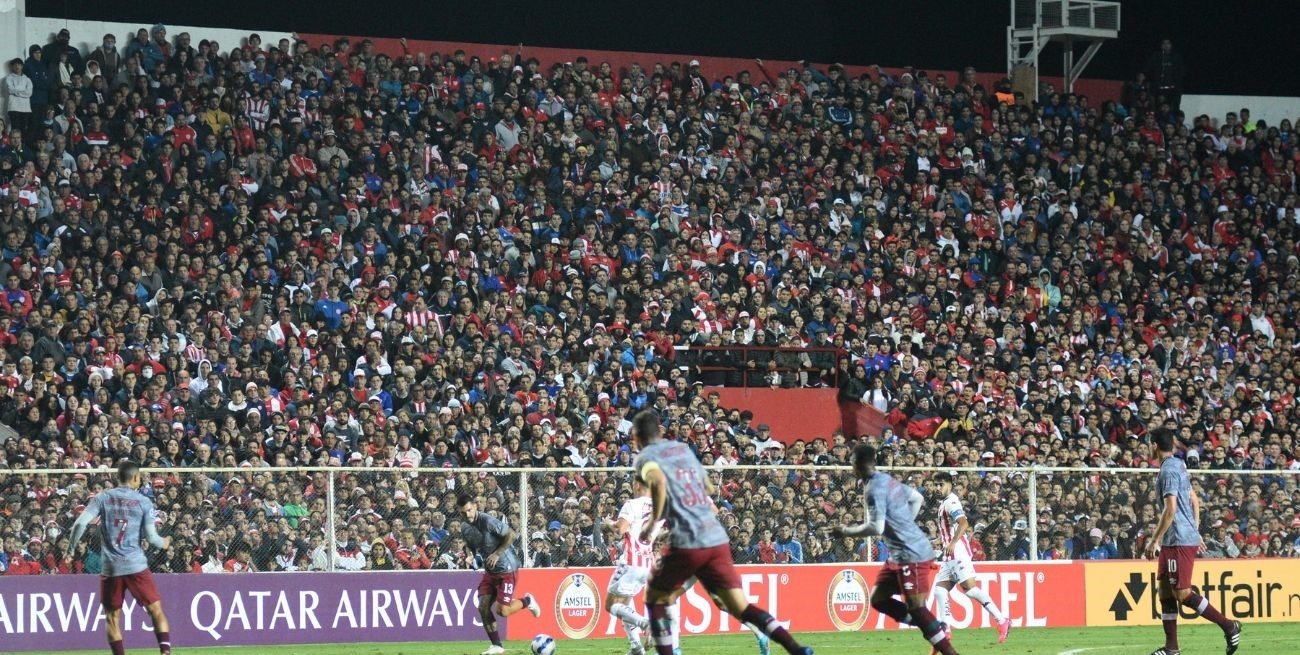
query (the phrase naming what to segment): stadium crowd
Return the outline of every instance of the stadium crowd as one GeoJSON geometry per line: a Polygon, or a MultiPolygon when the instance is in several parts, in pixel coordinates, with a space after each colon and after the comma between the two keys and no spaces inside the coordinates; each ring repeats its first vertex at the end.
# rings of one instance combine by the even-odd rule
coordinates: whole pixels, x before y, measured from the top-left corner
{"type": "MultiPolygon", "coordinates": [[[[126,455],[160,469],[149,485],[176,546],[161,571],[472,567],[451,490],[473,485],[530,545],[530,565],[575,566],[608,561],[602,523],[628,491],[629,429],[630,413],[650,407],[709,464],[843,464],[856,435],[802,435],[788,447],[746,413],[719,406],[703,385],[838,386],[840,399],[880,411],[891,428],[880,438],[891,465],[990,467],[961,477],[983,559],[1027,558],[1032,521],[1043,557],[1133,557],[1157,516],[1151,476],[1039,475],[1040,515],[1028,515],[1025,466],[1154,467],[1145,433],[1162,424],[1180,431],[1191,467],[1251,470],[1251,474],[1197,477],[1211,556],[1293,556],[1300,539],[1295,438],[1300,257],[1296,192],[1300,134],[1293,123],[1177,114],[1136,80],[1121,103],[1053,92],[1030,104],[1003,83],[987,89],[973,76],[812,66],[706,72],[693,60],[614,68],[584,59],[542,63],[521,49],[484,60],[461,52],[378,54],[369,42],[219,44],[153,26],[119,49],[112,34],[90,53],[71,46],[68,31],[7,65],[0,157],[0,423],[10,426],[0,474],[0,567],[8,574],[98,570],[93,540],[61,557],[75,509],[109,480],[98,468],[126,455]],[[337,541],[327,544],[326,474],[259,471],[309,465],[335,468],[337,541]],[[580,471],[531,475],[527,526],[518,519],[520,467],[580,467],[580,471]],[[220,476],[185,470],[216,466],[240,469],[220,476]],[[47,468],[83,469],[76,477],[41,474],[47,468]]],[[[845,471],[719,471],[720,504],[740,561],[838,561],[883,555],[828,535],[856,492],[845,471]]]]}

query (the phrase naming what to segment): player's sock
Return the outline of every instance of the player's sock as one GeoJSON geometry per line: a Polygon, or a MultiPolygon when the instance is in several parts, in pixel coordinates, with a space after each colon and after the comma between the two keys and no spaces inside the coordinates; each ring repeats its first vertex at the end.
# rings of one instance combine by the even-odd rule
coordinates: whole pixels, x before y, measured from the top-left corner
{"type": "Polygon", "coordinates": [[[949,623],[951,619],[951,614],[949,602],[949,591],[945,587],[936,585],[931,594],[934,599],[935,616],[942,622],[949,623]]]}
{"type": "Polygon", "coordinates": [[[501,641],[498,629],[494,628],[488,628],[484,627],[491,644],[495,646],[501,646],[501,641]]]}
{"type": "Polygon", "coordinates": [[[165,631],[155,632],[155,634],[161,655],[170,655],[171,653],[170,633],[165,631]]]}
{"type": "Polygon", "coordinates": [[[672,655],[674,647],[674,637],[675,631],[672,619],[669,614],[669,606],[654,604],[648,608],[652,641],[657,655],[672,655]]]}
{"type": "Polygon", "coordinates": [[[674,651],[680,648],[681,626],[680,610],[678,602],[674,602],[666,607],[666,613],[671,623],[672,632],[671,633],[671,646],[674,651]]]}
{"type": "MultiPolygon", "coordinates": [[[[965,592],[968,597],[979,602],[994,619],[998,623],[1004,621],[1005,617],[998,608],[986,591],[981,587],[975,587],[965,592]]],[[[942,616],[940,620],[946,620],[942,616]]],[[[945,598],[945,608],[947,605],[945,598]]]]}
{"type": "Polygon", "coordinates": [[[1208,600],[1193,591],[1182,602],[1183,606],[1193,609],[1197,615],[1216,624],[1225,632],[1230,632],[1233,628],[1233,623],[1216,608],[1210,604],[1208,600]]]}
{"type": "Polygon", "coordinates": [[[802,651],[802,647],[784,627],[769,613],[757,605],[749,604],[738,617],[742,622],[751,624],[782,646],[785,650],[793,655],[797,655],[802,651]]]}
{"type": "Polygon", "coordinates": [[[526,595],[519,599],[521,605],[521,609],[527,609],[532,602],[532,596],[526,595]]]}
{"type": "Polygon", "coordinates": [[[899,623],[911,624],[911,619],[906,605],[897,599],[891,597],[883,599],[878,602],[873,601],[872,606],[879,611],[893,619],[899,623]]]}
{"type": "Polygon", "coordinates": [[[1177,651],[1179,647],[1177,632],[1178,606],[1177,600],[1171,597],[1160,597],[1160,603],[1161,619],[1165,637],[1164,649],[1171,651],[1177,651]]]}
{"type": "Polygon", "coordinates": [[[120,640],[115,641],[109,641],[110,651],[112,655],[125,655],[124,641],[120,640]]]}
{"type": "Polygon", "coordinates": [[[943,628],[943,624],[925,607],[920,607],[909,610],[909,622],[919,628],[924,636],[941,655],[957,655],[943,628]]]}
{"type": "Polygon", "coordinates": [[[629,623],[638,628],[645,628],[648,624],[646,618],[639,614],[630,606],[620,603],[611,604],[610,613],[624,622],[629,623]]]}

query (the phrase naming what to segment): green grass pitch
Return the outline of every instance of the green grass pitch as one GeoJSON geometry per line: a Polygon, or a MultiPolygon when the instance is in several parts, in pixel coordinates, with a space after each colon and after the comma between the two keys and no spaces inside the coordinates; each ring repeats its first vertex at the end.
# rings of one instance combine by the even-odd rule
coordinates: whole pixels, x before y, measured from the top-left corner
{"type": "MultiPolygon", "coordinates": [[[[954,631],[954,644],[962,655],[1146,655],[1163,644],[1163,634],[1159,626],[1135,628],[1042,628],[1013,630],[1006,644],[996,644],[996,631],[990,628],[954,631]]],[[[476,642],[312,645],[308,646],[189,648],[177,645],[175,655],[476,655],[487,647],[486,641],[476,642]]],[[[817,655],[928,655],[929,647],[915,630],[900,630],[847,633],[808,633],[799,635],[804,643],[815,648],[817,655]]],[[[1245,625],[1240,654],[1300,653],[1300,623],[1262,623],[1245,625]]],[[[748,633],[740,635],[686,637],[682,642],[684,655],[757,655],[754,639],[748,633]]],[[[1181,647],[1184,655],[1215,655],[1224,653],[1222,633],[1214,626],[1202,623],[1180,624],[1181,647]]],[[[627,648],[623,639],[560,640],[555,655],[625,655],[627,648]]],[[[528,642],[507,642],[507,655],[528,655],[528,642]]],[[[108,647],[98,651],[65,652],[58,655],[103,655],[108,647]]],[[[157,653],[153,648],[127,651],[134,654],[157,653]]],[[[781,649],[773,644],[773,655],[780,655],[781,649]]]]}

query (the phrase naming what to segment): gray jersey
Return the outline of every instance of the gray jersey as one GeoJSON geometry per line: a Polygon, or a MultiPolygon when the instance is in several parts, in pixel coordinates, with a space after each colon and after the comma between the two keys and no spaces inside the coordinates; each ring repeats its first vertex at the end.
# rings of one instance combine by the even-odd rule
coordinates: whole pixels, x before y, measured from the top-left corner
{"type": "Polygon", "coordinates": [[[1162,546],[1199,546],[1200,537],[1191,501],[1191,487],[1190,476],[1183,460],[1171,456],[1162,462],[1157,480],[1158,488],[1162,505],[1165,498],[1173,495],[1176,499],[1176,507],[1172,522],[1162,539],[1162,546]]]}
{"type": "Polygon", "coordinates": [[[660,440],[643,448],[633,464],[637,474],[644,480],[648,468],[657,467],[665,476],[667,487],[667,503],[666,514],[669,521],[671,546],[678,548],[707,548],[729,543],[727,532],[716,516],[713,503],[707,492],[707,473],[688,445],[673,441],[660,440]]]}
{"type": "Polygon", "coordinates": [[[81,532],[94,518],[98,518],[102,564],[102,576],[121,576],[135,574],[148,569],[148,561],[141,542],[146,541],[161,548],[162,542],[155,529],[156,513],[151,500],[136,490],[125,487],[116,487],[97,494],[88,502],[74,529],[74,536],[79,537],[81,532]]]}
{"type": "Polygon", "coordinates": [[[508,535],[509,529],[505,523],[484,512],[480,511],[476,515],[474,520],[467,522],[480,533],[481,538],[478,542],[476,550],[478,554],[484,561],[485,570],[489,573],[496,574],[514,573],[521,567],[521,558],[513,542],[498,559],[495,567],[486,567],[486,558],[497,550],[508,535]]]}
{"type": "Polygon", "coordinates": [[[872,521],[884,518],[884,527],[881,536],[888,550],[888,560],[897,563],[918,563],[934,560],[934,548],[925,532],[917,525],[909,499],[915,491],[888,474],[878,471],[868,480],[865,493],[868,511],[872,521]]]}

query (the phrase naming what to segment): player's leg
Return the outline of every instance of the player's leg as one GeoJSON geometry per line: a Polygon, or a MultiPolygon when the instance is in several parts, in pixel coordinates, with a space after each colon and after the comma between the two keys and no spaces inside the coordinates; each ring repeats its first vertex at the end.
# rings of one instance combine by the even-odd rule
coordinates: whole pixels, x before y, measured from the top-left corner
{"type": "Polygon", "coordinates": [[[877,575],[877,582],[871,596],[872,607],[901,623],[912,625],[920,629],[923,635],[936,651],[945,655],[956,655],[942,623],[925,607],[931,585],[932,562],[888,564],[877,575]],[[901,595],[904,600],[895,599],[894,595],[901,595]]]}
{"type": "Polygon", "coordinates": [[[479,584],[479,599],[477,607],[483,627],[490,643],[490,647],[484,651],[482,655],[499,655],[504,652],[493,607],[496,603],[495,585],[491,575],[485,573],[479,584]]]}
{"type": "Polygon", "coordinates": [[[121,626],[121,609],[124,599],[126,588],[125,582],[120,576],[101,576],[100,580],[102,609],[105,615],[106,635],[112,655],[124,655],[125,651],[121,626]]]}
{"type": "Polygon", "coordinates": [[[949,598],[950,592],[953,587],[953,579],[950,574],[947,561],[931,593],[934,599],[934,612],[937,618],[946,624],[951,624],[951,611],[949,598]]]}
{"type": "Polygon", "coordinates": [[[684,591],[684,585],[693,577],[700,558],[699,549],[686,549],[670,548],[663,556],[650,578],[645,597],[652,644],[657,655],[672,655],[678,647],[677,633],[680,629],[676,611],[677,600],[684,591]]]}
{"type": "MultiPolygon", "coordinates": [[[[1161,578],[1173,588],[1173,594],[1178,603],[1191,610],[1197,615],[1218,625],[1224,632],[1227,655],[1232,655],[1240,646],[1241,624],[1237,621],[1229,619],[1205,598],[1191,589],[1191,581],[1197,547],[1193,546],[1163,547],[1160,554],[1163,568],[1168,569],[1161,578]]],[[[1162,616],[1165,611],[1162,605],[1162,616]]]]}
{"type": "Polygon", "coordinates": [[[790,655],[811,655],[812,649],[799,643],[780,622],[763,608],[748,601],[743,592],[731,555],[729,545],[724,545],[709,549],[710,555],[699,571],[698,576],[708,591],[722,600],[726,610],[741,622],[750,624],[774,641],[781,645],[790,655]]]}
{"type": "Polygon", "coordinates": [[[630,652],[636,654],[645,653],[642,638],[643,631],[648,625],[648,620],[636,611],[633,600],[644,588],[648,572],[643,568],[619,565],[608,586],[605,604],[606,610],[619,619],[627,636],[630,646],[630,652]]]}
{"type": "Polygon", "coordinates": [[[1177,634],[1178,602],[1173,588],[1166,578],[1164,563],[1162,558],[1159,570],[1158,594],[1162,626],[1165,637],[1164,646],[1153,654],[1167,655],[1179,652],[1179,643],[1177,634]]]}
{"type": "Polygon", "coordinates": [[[933,650],[944,655],[957,655],[945,627],[926,606],[928,592],[922,592],[905,596],[908,615],[908,623],[920,629],[924,637],[932,646],[933,650]]]}
{"type": "Polygon", "coordinates": [[[631,634],[633,628],[640,630],[648,626],[648,620],[636,611],[633,600],[644,588],[648,574],[647,570],[620,564],[611,578],[607,591],[605,609],[624,623],[626,631],[631,634]]]}
{"type": "Polygon", "coordinates": [[[652,641],[657,655],[673,655],[675,630],[668,610],[668,606],[675,606],[675,593],[671,590],[657,589],[653,579],[646,593],[647,610],[652,641]]]}
{"type": "MultiPolygon", "coordinates": [[[[949,561],[944,563],[940,573],[940,578],[936,583],[931,591],[933,599],[934,614],[943,626],[946,634],[950,637],[952,629],[951,625],[952,621],[949,599],[950,592],[953,586],[953,578],[950,564],[953,562],[949,561]]],[[[938,653],[937,649],[932,648],[929,654],[934,655],[938,653]]]]}
{"type": "Polygon", "coordinates": [[[963,593],[981,604],[994,620],[998,630],[999,643],[1004,643],[1007,638],[1011,626],[1009,618],[1005,615],[991,598],[986,590],[978,583],[972,563],[966,561],[957,563],[957,574],[963,593]]]}
{"type": "Polygon", "coordinates": [[[171,655],[171,644],[169,624],[162,607],[161,601],[156,601],[145,608],[150,615],[154,630],[155,635],[161,655],[171,655]]]}
{"type": "Polygon", "coordinates": [[[902,593],[902,588],[899,582],[895,565],[887,563],[884,567],[879,571],[869,600],[871,607],[900,623],[910,623],[907,605],[894,597],[902,593]]]}
{"type": "Polygon", "coordinates": [[[159,650],[161,655],[171,655],[171,642],[169,624],[162,607],[161,598],[150,572],[148,570],[129,576],[125,576],[127,589],[139,604],[145,606],[146,610],[150,616],[159,650]]]}
{"type": "Polygon", "coordinates": [[[120,621],[122,613],[120,609],[106,610],[105,615],[106,628],[110,651],[114,655],[125,655],[125,651],[120,621]]]}
{"type": "MultiPolygon", "coordinates": [[[[741,624],[754,635],[756,639],[760,655],[770,655],[770,639],[755,625],[748,623],[741,624]]],[[[720,610],[727,611],[722,600],[716,595],[710,594],[711,599],[720,610]]],[[[788,627],[788,623],[782,627],[788,627]]]]}
{"type": "Polygon", "coordinates": [[[517,577],[515,572],[493,576],[495,600],[493,608],[500,617],[507,617],[525,609],[529,610],[535,617],[540,615],[540,610],[531,594],[526,594],[521,598],[515,599],[517,577]]]}

